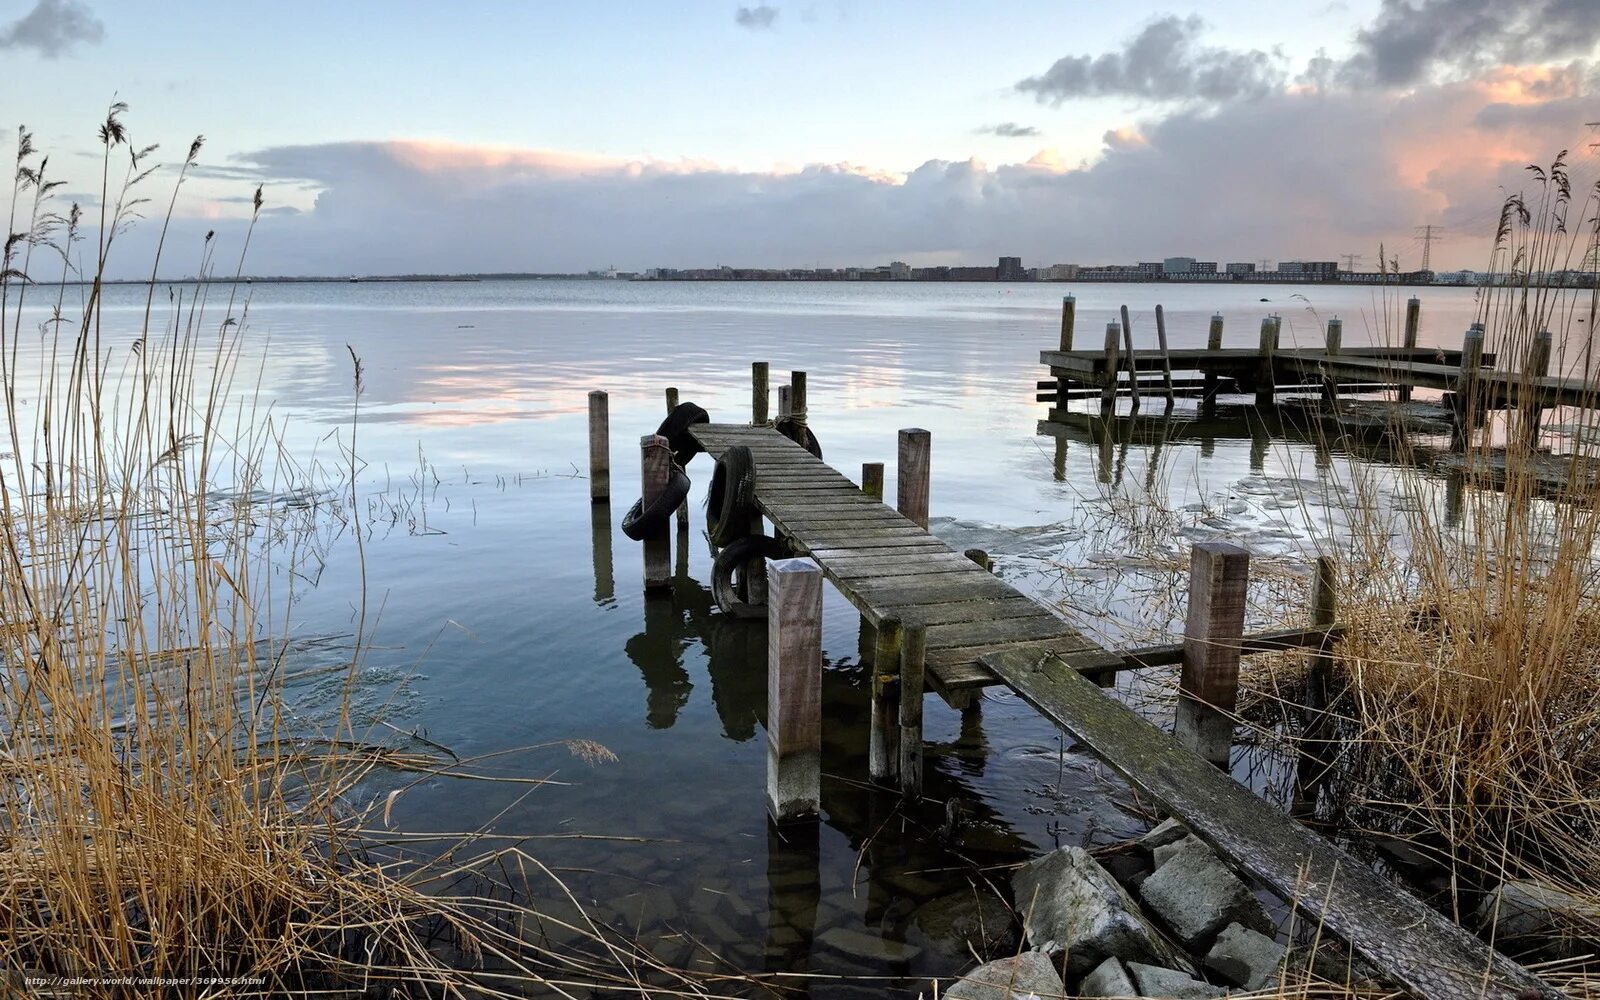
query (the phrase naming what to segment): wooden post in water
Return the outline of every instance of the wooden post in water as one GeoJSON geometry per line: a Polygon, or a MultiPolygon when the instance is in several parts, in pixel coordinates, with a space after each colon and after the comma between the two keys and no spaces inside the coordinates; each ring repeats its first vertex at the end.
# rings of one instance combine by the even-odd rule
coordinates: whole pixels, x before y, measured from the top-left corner
{"type": "Polygon", "coordinates": [[[1520,401],[1524,408],[1523,427],[1530,447],[1535,447],[1538,441],[1542,408],[1538,400],[1537,380],[1548,375],[1553,339],[1550,330],[1540,330],[1530,345],[1525,369],[1526,377],[1519,386],[1519,390],[1528,393],[1531,398],[1520,401]]]}
{"type": "Polygon", "coordinates": [[[1256,376],[1256,407],[1263,410],[1271,408],[1275,402],[1275,371],[1274,356],[1276,351],[1278,338],[1278,327],[1272,316],[1263,318],[1260,330],[1259,355],[1256,376]]]}
{"type": "MultiPolygon", "coordinates": [[[[1342,347],[1342,320],[1337,317],[1328,319],[1325,335],[1325,352],[1331,358],[1335,358],[1340,354],[1342,347]]],[[[1325,371],[1323,379],[1323,395],[1337,415],[1338,408],[1338,383],[1336,377],[1325,371]]]]}
{"type": "MultiPolygon", "coordinates": [[[[679,505],[676,514],[679,532],[686,532],[688,528],[689,514],[687,499],[679,505]]],[[[666,408],[669,415],[679,404],[680,400],[678,387],[668,387],[665,391],[666,408]]]]}
{"type": "Polygon", "coordinates": [[[897,776],[899,763],[899,698],[896,685],[899,674],[902,628],[900,618],[891,614],[881,618],[877,627],[873,655],[870,716],[869,751],[869,777],[876,782],[889,782],[897,776]]]}
{"type": "Polygon", "coordinates": [[[608,394],[600,389],[588,392],[590,490],[592,503],[607,503],[610,497],[610,468],[608,394]]]}
{"type": "Polygon", "coordinates": [[[926,625],[913,624],[905,627],[901,639],[899,691],[899,774],[902,797],[910,803],[921,798],[923,780],[923,708],[925,677],[926,625]]]}
{"type": "Polygon", "coordinates": [[[765,425],[768,421],[769,387],[769,362],[752,362],[752,424],[756,426],[765,425]]]}
{"type": "Polygon", "coordinates": [[[806,558],[767,561],[765,568],[768,594],[768,805],[772,818],[779,823],[816,816],[820,805],[821,706],[822,651],[821,644],[823,574],[816,561],[806,558]]]}
{"type": "Polygon", "coordinates": [[[1162,305],[1157,304],[1155,308],[1155,316],[1158,338],[1158,342],[1162,363],[1164,389],[1167,406],[1170,409],[1174,403],[1175,397],[1172,376],[1172,367],[1164,318],[1164,310],[1162,305]]]}
{"type": "Polygon", "coordinates": [[[781,420],[790,416],[792,411],[792,387],[788,385],[783,385],[778,388],[778,405],[777,418],[781,420]]]}
{"type": "MultiPolygon", "coordinates": [[[[1063,297],[1059,346],[1061,353],[1073,350],[1075,327],[1075,295],[1067,295],[1063,297]]],[[[1059,377],[1056,381],[1056,405],[1063,408],[1067,405],[1069,388],[1069,379],[1059,377]]]]}
{"type": "Polygon", "coordinates": [[[929,500],[931,469],[931,433],[919,428],[900,429],[898,439],[897,499],[896,507],[898,512],[926,531],[929,526],[929,500]]]}
{"type": "Polygon", "coordinates": [[[1460,376],[1456,388],[1456,404],[1457,422],[1453,445],[1459,449],[1464,449],[1470,441],[1474,418],[1479,411],[1477,405],[1478,385],[1481,370],[1484,339],[1484,325],[1474,321],[1463,336],[1460,376]]]}
{"type": "MultiPolygon", "coordinates": [[[[651,434],[641,438],[641,481],[642,503],[645,508],[649,508],[668,486],[673,466],[673,457],[669,441],[664,437],[651,434]]],[[[644,562],[644,587],[646,591],[669,589],[671,585],[670,542],[666,522],[649,529],[642,543],[644,562]]]]}
{"type": "Polygon", "coordinates": [[[1140,405],[1139,383],[1129,311],[1127,307],[1123,304],[1121,311],[1123,334],[1126,351],[1126,360],[1125,365],[1129,378],[1129,391],[1132,409],[1137,410],[1140,405]]]}
{"type": "Polygon", "coordinates": [[[1234,731],[1231,716],[1237,704],[1238,674],[1248,578],[1248,551],[1230,542],[1197,542],[1192,549],[1188,604],[1184,638],[1184,654],[1174,732],[1176,739],[1205,759],[1227,770],[1234,731]]]}
{"type": "MultiPolygon", "coordinates": [[[[1218,313],[1212,315],[1208,331],[1207,346],[1208,351],[1220,351],[1223,343],[1223,337],[1224,317],[1218,313]]],[[[1213,370],[1206,370],[1204,374],[1203,389],[1203,399],[1207,404],[1214,405],[1215,398],[1218,388],[1218,377],[1213,370]]]]}
{"type": "Polygon", "coordinates": [[[993,572],[993,561],[989,554],[984,550],[980,548],[969,548],[964,551],[964,556],[987,572],[993,572]]]}
{"type": "Polygon", "coordinates": [[[863,463],[861,479],[861,486],[862,492],[876,500],[882,501],[884,494],[884,463],[877,462],[875,463],[863,463]]]}
{"type": "Polygon", "coordinates": [[[807,374],[803,371],[793,371],[791,375],[790,416],[796,426],[796,440],[803,445],[806,439],[807,413],[807,374]]]}
{"type": "Polygon", "coordinates": [[[1102,389],[1102,410],[1109,410],[1114,407],[1117,389],[1118,354],[1121,331],[1119,324],[1113,321],[1107,324],[1105,335],[1104,349],[1105,359],[1101,385],[1102,389]]]}
{"type": "MultiPolygon", "coordinates": [[[[1414,296],[1407,301],[1404,325],[1403,338],[1403,346],[1409,351],[1417,347],[1420,318],[1420,299],[1414,296]]],[[[1411,401],[1412,387],[1409,383],[1401,383],[1398,392],[1398,400],[1403,403],[1411,401]]]]}
{"type": "MultiPolygon", "coordinates": [[[[1332,640],[1324,639],[1317,652],[1309,659],[1306,678],[1306,715],[1299,759],[1297,765],[1297,785],[1293,814],[1302,818],[1314,816],[1318,793],[1334,757],[1330,744],[1333,720],[1329,712],[1332,699],[1332,658],[1329,652],[1332,640]]],[[[1335,563],[1331,557],[1323,556],[1317,560],[1312,588],[1309,626],[1327,628],[1334,626],[1337,610],[1335,563]]]]}

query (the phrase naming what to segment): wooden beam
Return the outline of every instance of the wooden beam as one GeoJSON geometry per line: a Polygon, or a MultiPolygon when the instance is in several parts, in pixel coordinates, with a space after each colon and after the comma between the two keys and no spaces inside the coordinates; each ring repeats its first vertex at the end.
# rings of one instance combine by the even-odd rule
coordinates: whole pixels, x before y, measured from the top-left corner
{"type": "Polygon", "coordinates": [[[1169,407],[1175,401],[1171,360],[1162,304],[1157,304],[1155,308],[1155,315],[1159,348],[1162,364],[1163,383],[1166,401],[1169,407]]]}
{"type": "Polygon", "coordinates": [[[1122,305],[1121,312],[1123,334],[1126,353],[1125,365],[1129,376],[1129,393],[1132,409],[1137,410],[1140,405],[1140,389],[1135,357],[1134,344],[1129,311],[1126,305],[1122,305]]]}
{"type": "Polygon", "coordinates": [[[769,386],[769,362],[752,362],[752,425],[763,426],[768,422],[769,386]]]}
{"type": "Polygon", "coordinates": [[[899,677],[902,625],[899,616],[888,615],[878,621],[874,650],[870,702],[870,722],[868,760],[870,779],[876,782],[890,782],[898,775],[899,700],[896,685],[899,677]]]}
{"type": "Polygon", "coordinates": [[[817,816],[820,807],[822,627],[822,571],[811,558],[767,561],[768,619],[768,805],[772,819],[781,823],[817,816]]]}
{"type": "Polygon", "coordinates": [[[1230,542],[1197,542],[1192,548],[1188,605],[1184,641],[1185,650],[1175,722],[1175,738],[1205,759],[1224,769],[1228,768],[1233,732],[1232,713],[1236,706],[1240,654],[1237,642],[1242,639],[1249,559],[1247,550],[1230,542]]]}
{"type": "Polygon", "coordinates": [[[927,644],[927,627],[918,623],[905,626],[901,638],[899,690],[899,776],[902,798],[909,802],[919,801],[923,784],[923,706],[927,644]]]}
{"type": "MultiPolygon", "coordinates": [[[[1418,339],[1421,303],[1419,299],[1413,296],[1407,300],[1404,324],[1403,341],[1403,347],[1408,350],[1416,348],[1418,339]]],[[[1412,394],[1412,385],[1402,383],[1399,387],[1398,396],[1399,402],[1409,402],[1412,394]]]]}
{"type": "Polygon", "coordinates": [[[899,513],[926,531],[929,526],[929,496],[931,472],[931,436],[929,431],[917,427],[900,430],[898,441],[897,494],[896,507],[899,513]]]}

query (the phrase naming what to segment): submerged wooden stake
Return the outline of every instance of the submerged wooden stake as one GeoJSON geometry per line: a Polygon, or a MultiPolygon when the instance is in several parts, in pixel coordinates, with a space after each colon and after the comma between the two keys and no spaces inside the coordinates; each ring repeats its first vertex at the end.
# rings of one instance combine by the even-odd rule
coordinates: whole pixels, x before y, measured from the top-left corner
{"type": "Polygon", "coordinates": [[[610,463],[609,438],[608,393],[601,390],[593,390],[588,393],[590,487],[592,503],[608,502],[610,495],[610,463]]]}
{"type": "Polygon", "coordinates": [[[915,801],[921,798],[923,779],[923,707],[925,679],[926,625],[914,624],[904,627],[901,643],[899,690],[899,774],[902,797],[908,801],[915,801]]]}
{"type": "Polygon", "coordinates": [[[880,501],[884,498],[884,463],[877,462],[875,463],[863,463],[862,470],[861,484],[862,492],[871,497],[880,501]]]}
{"type": "Polygon", "coordinates": [[[820,804],[822,625],[822,571],[814,559],[800,558],[766,562],[768,602],[768,805],[772,818],[780,823],[817,816],[820,804]]]}
{"type": "Polygon", "coordinates": [[[1155,308],[1155,316],[1158,338],[1158,343],[1162,364],[1164,391],[1167,406],[1171,407],[1175,399],[1172,374],[1172,367],[1167,334],[1164,318],[1164,310],[1162,305],[1157,304],[1155,308]]]}
{"type": "Polygon", "coordinates": [[[929,526],[929,505],[931,442],[930,431],[918,428],[910,428],[899,431],[897,481],[897,511],[926,531],[929,526]]]}
{"type": "Polygon", "coordinates": [[[898,616],[890,614],[881,618],[877,627],[873,656],[869,743],[869,777],[876,782],[889,782],[898,775],[899,759],[899,698],[897,684],[899,675],[902,626],[898,616]]]}
{"type": "MultiPolygon", "coordinates": [[[[1404,325],[1403,340],[1403,346],[1409,350],[1417,347],[1420,318],[1420,300],[1416,297],[1410,297],[1407,302],[1404,325]]],[[[1398,398],[1401,403],[1410,401],[1412,394],[1412,385],[1403,382],[1399,387],[1398,398]]]]}
{"type": "Polygon", "coordinates": [[[1238,674],[1248,578],[1248,551],[1230,542],[1197,542],[1192,549],[1187,615],[1184,636],[1184,655],[1174,736],[1201,757],[1224,769],[1228,768],[1233,729],[1231,714],[1237,703],[1238,674]]]}
{"type": "MultiPolygon", "coordinates": [[[[646,435],[641,440],[641,481],[642,505],[648,509],[665,490],[670,480],[673,463],[672,451],[667,438],[656,435],[646,435]]],[[[646,591],[668,589],[671,585],[670,543],[667,523],[663,522],[649,529],[642,543],[644,562],[644,587],[646,591]]]]}
{"type": "Polygon", "coordinates": [[[752,362],[752,423],[757,426],[765,425],[768,421],[769,385],[769,362],[752,362]]]}

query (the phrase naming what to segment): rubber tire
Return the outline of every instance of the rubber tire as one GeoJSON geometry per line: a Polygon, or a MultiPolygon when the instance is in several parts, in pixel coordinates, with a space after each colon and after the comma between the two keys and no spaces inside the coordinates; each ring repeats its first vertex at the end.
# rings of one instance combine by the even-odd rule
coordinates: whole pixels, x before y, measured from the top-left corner
{"type": "Polygon", "coordinates": [[[694,456],[704,450],[688,431],[692,425],[709,423],[709,416],[706,410],[691,402],[682,402],[672,410],[656,431],[657,435],[667,438],[674,455],[674,461],[684,468],[694,456]]]}
{"type": "Polygon", "coordinates": [[[706,523],[711,542],[719,547],[728,545],[749,532],[749,526],[756,512],[754,501],[756,474],[753,455],[747,446],[734,445],[727,448],[717,460],[706,500],[706,523]]]}
{"type": "Polygon", "coordinates": [[[689,478],[681,467],[675,463],[666,487],[649,509],[644,509],[642,497],[632,506],[624,517],[621,526],[623,533],[632,540],[642,541],[656,525],[668,520],[689,495],[691,484],[689,478]]]}
{"type": "Polygon", "coordinates": [[[786,545],[774,538],[760,534],[743,536],[719,551],[714,564],[712,576],[712,593],[721,612],[731,617],[745,619],[765,618],[766,604],[749,604],[737,591],[733,578],[735,571],[752,563],[771,558],[782,558],[787,555],[786,545]]]}
{"type": "MultiPolygon", "coordinates": [[[[799,425],[790,416],[779,419],[773,426],[781,435],[800,444],[796,437],[799,425]]],[[[810,454],[819,459],[823,458],[819,442],[808,424],[805,429],[805,438],[803,445],[810,454]]]]}

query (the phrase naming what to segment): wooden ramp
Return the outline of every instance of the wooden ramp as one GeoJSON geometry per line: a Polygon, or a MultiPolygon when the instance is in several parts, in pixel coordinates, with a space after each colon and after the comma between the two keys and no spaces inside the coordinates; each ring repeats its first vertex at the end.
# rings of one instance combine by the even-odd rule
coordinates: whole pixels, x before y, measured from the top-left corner
{"type": "Polygon", "coordinates": [[[1229,861],[1281,896],[1415,996],[1440,1000],[1532,1000],[1565,996],[1329,842],[1291,819],[1082,677],[1079,671],[1103,666],[1102,657],[1012,650],[983,655],[983,665],[1066,732],[1084,744],[1229,861]]]}
{"type": "Polygon", "coordinates": [[[816,560],[829,581],[875,626],[886,614],[895,614],[906,624],[926,625],[928,684],[941,695],[996,683],[994,676],[977,662],[984,654],[1005,649],[1096,651],[1100,648],[1054,615],[885,504],[864,494],[859,486],[770,427],[704,424],[690,428],[693,435],[714,458],[730,445],[743,445],[751,449],[757,470],[756,503],[761,512],[806,555],[816,560]]]}

